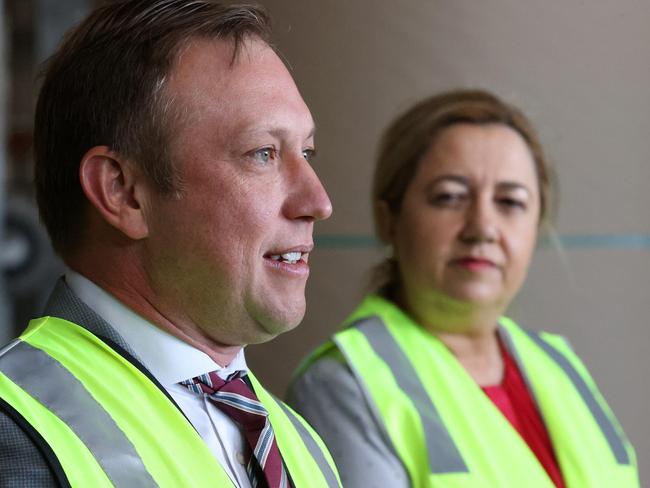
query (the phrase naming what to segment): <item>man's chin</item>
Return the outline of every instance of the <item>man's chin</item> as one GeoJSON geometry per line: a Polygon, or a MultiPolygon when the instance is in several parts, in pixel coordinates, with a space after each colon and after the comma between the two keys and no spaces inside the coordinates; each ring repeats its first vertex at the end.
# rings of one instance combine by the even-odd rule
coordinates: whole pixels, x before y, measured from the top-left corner
{"type": "Polygon", "coordinates": [[[275,313],[267,313],[261,316],[258,315],[257,326],[257,330],[259,337],[253,343],[260,343],[267,342],[284,333],[291,331],[299,325],[304,317],[305,311],[304,307],[300,307],[292,310],[284,310],[280,312],[276,310],[275,313]]]}
{"type": "Polygon", "coordinates": [[[248,343],[260,343],[267,342],[280,335],[293,329],[300,324],[304,317],[306,308],[306,303],[304,291],[292,290],[280,290],[267,287],[263,290],[257,290],[257,293],[249,293],[250,298],[244,302],[245,309],[253,323],[247,326],[248,333],[257,336],[252,338],[254,342],[248,343]]]}

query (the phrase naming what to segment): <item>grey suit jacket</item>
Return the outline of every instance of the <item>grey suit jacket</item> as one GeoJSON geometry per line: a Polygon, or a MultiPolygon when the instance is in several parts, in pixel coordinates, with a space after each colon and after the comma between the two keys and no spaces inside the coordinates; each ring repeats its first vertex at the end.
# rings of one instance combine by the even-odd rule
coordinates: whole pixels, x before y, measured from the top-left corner
{"type": "MultiPolygon", "coordinates": [[[[52,457],[44,454],[49,448],[30,435],[29,431],[4,410],[0,407],[0,487],[8,487],[35,488],[68,486],[59,465],[47,461],[52,457]]],[[[61,278],[57,283],[46,305],[44,315],[59,317],[84,327],[96,335],[112,343],[137,360],[137,356],[119,334],[107,323],[77,297],[61,278]]]]}
{"type": "Polygon", "coordinates": [[[407,472],[396,454],[378,413],[368,401],[363,389],[338,351],[320,358],[292,383],[286,401],[292,407],[317,431],[327,446],[337,466],[342,484],[345,488],[407,488],[411,486],[407,472]]]}

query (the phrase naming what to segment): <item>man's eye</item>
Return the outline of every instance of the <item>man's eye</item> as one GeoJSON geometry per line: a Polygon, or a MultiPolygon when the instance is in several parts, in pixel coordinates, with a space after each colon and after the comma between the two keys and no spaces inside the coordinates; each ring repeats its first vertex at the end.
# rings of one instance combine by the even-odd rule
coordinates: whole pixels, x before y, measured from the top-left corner
{"type": "Polygon", "coordinates": [[[264,163],[267,163],[277,158],[277,152],[274,148],[269,147],[263,148],[256,150],[253,154],[254,158],[264,163]]]}
{"type": "Polygon", "coordinates": [[[316,154],[316,150],[314,149],[304,149],[302,153],[304,158],[309,162],[310,162],[315,158],[316,154]]]}

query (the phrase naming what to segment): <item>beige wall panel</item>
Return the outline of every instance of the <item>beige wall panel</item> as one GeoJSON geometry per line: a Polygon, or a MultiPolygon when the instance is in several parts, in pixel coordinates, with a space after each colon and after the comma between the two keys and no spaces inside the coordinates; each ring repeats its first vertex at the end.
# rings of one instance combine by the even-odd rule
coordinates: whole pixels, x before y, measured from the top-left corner
{"type": "Polygon", "coordinates": [[[419,98],[456,86],[487,88],[523,107],[537,125],[559,176],[561,209],[556,229],[571,243],[562,254],[547,245],[538,252],[527,284],[510,312],[526,326],[566,333],[590,368],[636,447],[644,479],[650,467],[650,353],[650,288],[650,193],[647,189],[650,179],[650,3],[630,0],[604,2],[511,0],[480,2],[464,0],[300,0],[265,0],[275,20],[277,43],[294,69],[294,75],[317,121],[318,169],[336,208],[333,217],[315,228],[323,243],[313,254],[306,320],[297,330],[267,345],[249,348],[250,363],[278,394],[284,391],[290,373],[301,356],[329,335],[358,301],[369,267],[381,257],[381,251],[364,244],[372,231],[368,194],[377,138],[390,119],[419,98]]]}

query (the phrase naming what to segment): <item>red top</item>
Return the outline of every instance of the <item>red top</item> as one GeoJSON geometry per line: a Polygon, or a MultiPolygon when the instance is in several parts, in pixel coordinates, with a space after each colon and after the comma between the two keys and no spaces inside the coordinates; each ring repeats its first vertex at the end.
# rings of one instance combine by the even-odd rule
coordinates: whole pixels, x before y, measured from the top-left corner
{"type": "Polygon", "coordinates": [[[501,347],[504,364],[504,376],[501,384],[482,388],[485,393],[498,408],[518,432],[535,455],[548,474],[551,479],[558,488],[566,487],[548,434],[540,415],[515,362],[505,349],[501,347]]]}

